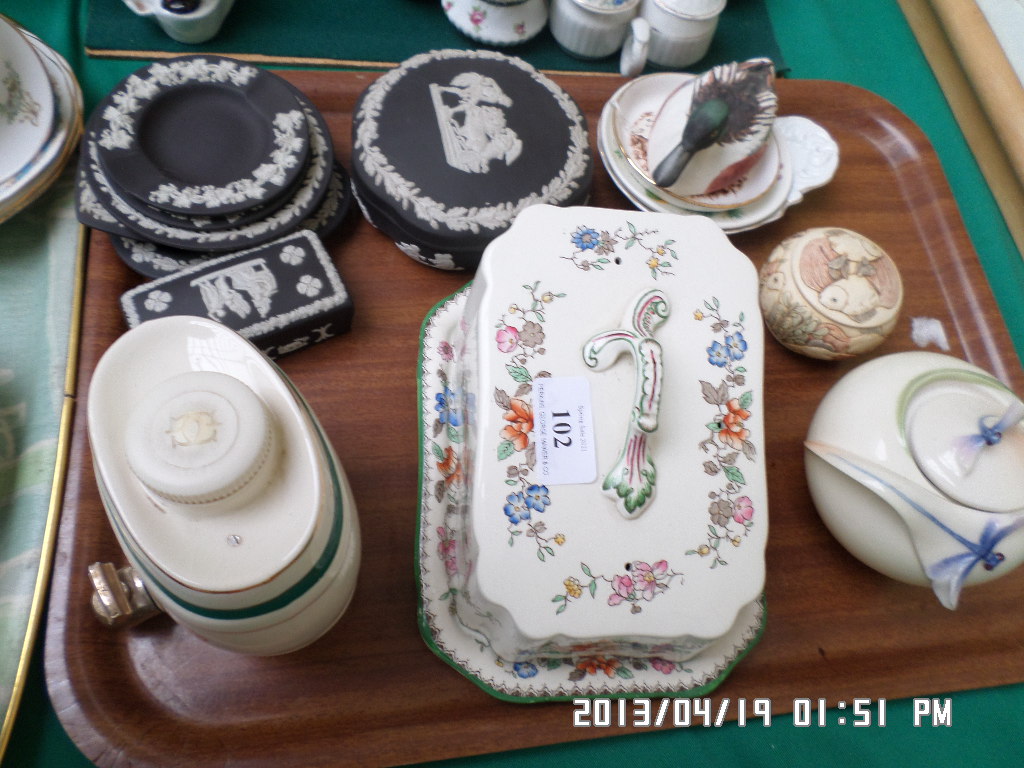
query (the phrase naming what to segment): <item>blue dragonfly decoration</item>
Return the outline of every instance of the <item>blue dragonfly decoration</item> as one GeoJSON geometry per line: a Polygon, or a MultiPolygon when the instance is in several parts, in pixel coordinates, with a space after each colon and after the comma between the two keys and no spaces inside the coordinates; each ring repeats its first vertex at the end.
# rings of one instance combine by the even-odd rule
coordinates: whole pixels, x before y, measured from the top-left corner
{"type": "Polygon", "coordinates": [[[989,572],[998,567],[1006,558],[996,548],[1006,537],[1024,526],[1024,516],[982,512],[956,503],[924,488],[862,457],[850,454],[836,447],[808,441],[806,447],[837,469],[880,496],[902,519],[908,528],[923,568],[940,603],[951,611],[956,608],[962,587],[969,574],[980,563],[989,572]],[[977,519],[977,514],[987,517],[976,541],[955,530],[953,525],[966,519],[977,519]],[[949,552],[948,537],[959,543],[964,550],[938,559],[934,550],[949,552]]]}

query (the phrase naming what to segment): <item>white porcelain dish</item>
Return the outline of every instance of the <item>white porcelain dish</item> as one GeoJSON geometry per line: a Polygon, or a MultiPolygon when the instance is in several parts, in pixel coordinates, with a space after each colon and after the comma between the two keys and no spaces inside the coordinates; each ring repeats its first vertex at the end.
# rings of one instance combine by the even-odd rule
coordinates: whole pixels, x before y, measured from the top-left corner
{"type": "Polygon", "coordinates": [[[34,48],[22,34],[19,28],[0,16],[0,147],[4,148],[0,156],[0,182],[17,173],[39,152],[50,136],[54,121],[55,98],[44,65],[34,48]]]}
{"type": "Polygon", "coordinates": [[[776,144],[750,172],[757,177],[778,160],[777,170],[767,191],[761,192],[765,180],[749,184],[746,180],[718,195],[678,197],[652,184],[639,170],[646,165],[646,133],[652,109],[666,91],[678,86],[693,76],[680,73],[657,73],[638,78],[624,85],[605,105],[598,124],[596,142],[605,167],[616,186],[635,205],[642,210],[684,214],[695,213],[707,216],[729,233],[746,231],[777,220],[789,207],[802,201],[805,194],[827,184],[834,176],[839,166],[839,146],[824,128],[806,117],[786,115],[775,117],[768,142],[776,144]],[[750,201],[737,207],[709,207],[733,205],[741,200],[750,201]]]}
{"type": "Polygon", "coordinates": [[[756,299],[756,271],[715,225],[700,218],[601,209],[532,206],[488,248],[458,322],[461,337],[445,348],[450,364],[424,369],[432,378],[424,390],[424,504],[444,506],[443,524],[429,529],[440,537],[456,623],[508,664],[561,665],[587,650],[596,655],[683,667],[720,643],[754,635],[763,583],[768,499],[760,447],[764,444],[761,391],[764,340],[756,299]]]}
{"type": "Polygon", "coordinates": [[[239,334],[212,320],[180,316],[148,321],[120,337],[102,357],[92,378],[88,396],[89,436],[97,482],[108,518],[127,559],[142,577],[153,600],[174,619],[217,647],[265,656],[297,650],[318,638],[338,620],[353,596],[360,558],[359,529],[356,511],[344,472],[310,407],[278,368],[239,334]]]}
{"type": "Polygon", "coordinates": [[[0,221],[10,218],[31,203],[51,186],[72,156],[82,132],[83,102],[81,89],[68,62],[34,35],[21,28],[22,34],[38,55],[44,66],[55,100],[53,127],[49,137],[32,158],[16,173],[0,183],[0,221]]]}
{"type": "MultiPolygon", "coordinates": [[[[778,143],[780,159],[778,174],[769,192],[747,206],[719,211],[693,206],[663,194],[661,190],[652,186],[638,173],[621,152],[605,136],[611,135],[611,114],[603,114],[598,129],[598,145],[602,159],[614,183],[627,198],[641,210],[688,215],[699,215],[710,219],[729,234],[745,231],[761,226],[782,216],[792,196],[802,200],[802,194],[793,192],[794,164],[790,157],[791,146],[773,136],[769,139],[778,143]]],[[[787,118],[778,118],[777,122],[787,118]]]]}

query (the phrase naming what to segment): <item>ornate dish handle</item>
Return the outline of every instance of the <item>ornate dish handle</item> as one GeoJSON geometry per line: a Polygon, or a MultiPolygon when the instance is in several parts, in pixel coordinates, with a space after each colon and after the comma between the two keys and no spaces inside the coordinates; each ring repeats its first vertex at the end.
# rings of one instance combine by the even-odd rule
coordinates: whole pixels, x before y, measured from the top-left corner
{"type": "Polygon", "coordinates": [[[646,508],[646,504],[653,498],[656,481],[656,467],[648,453],[647,435],[656,431],[662,382],[664,377],[660,343],[653,338],[653,333],[669,316],[669,302],[659,290],[653,289],[641,294],[624,318],[623,327],[596,334],[583,346],[583,358],[588,367],[600,371],[614,363],[622,352],[630,351],[636,366],[636,386],[624,445],[615,464],[605,477],[602,488],[615,498],[619,511],[628,519],[636,519],[646,508]]]}

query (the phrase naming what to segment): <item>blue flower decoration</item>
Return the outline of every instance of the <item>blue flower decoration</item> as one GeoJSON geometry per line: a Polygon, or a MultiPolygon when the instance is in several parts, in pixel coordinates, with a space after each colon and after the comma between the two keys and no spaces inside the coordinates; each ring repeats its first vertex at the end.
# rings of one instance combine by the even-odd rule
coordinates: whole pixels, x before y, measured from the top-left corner
{"type": "Polygon", "coordinates": [[[525,502],[528,507],[539,512],[543,512],[550,503],[550,499],[548,495],[548,488],[543,485],[538,485],[534,484],[529,486],[525,492],[525,502]]]}
{"type": "Polygon", "coordinates": [[[571,235],[571,239],[578,249],[583,250],[587,250],[596,248],[600,242],[600,236],[598,232],[590,228],[580,227],[571,235]]]}
{"type": "Polygon", "coordinates": [[[718,367],[725,367],[729,362],[730,358],[729,349],[717,341],[714,341],[711,346],[707,348],[708,358],[708,362],[718,367]]]}
{"type": "Polygon", "coordinates": [[[435,409],[438,413],[439,420],[442,424],[446,423],[454,427],[462,426],[462,417],[456,403],[456,394],[446,387],[443,392],[440,392],[435,395],[436,402],[435,409]]]}
{"type": "Polygon", "coordinates": [[[538,674],[538,668],[533,663],[527,662],[515,662],[513,665],[513,669],[517,676],[524,679],[533,677],[538,674]]]}
{"type": "Polygon", "coordinates": [[[725,342],[726,352],[731,359],[735,361],[743,359],[744,354],[748,346],[741,332],[736,332],[735,334],[725,336],[725,342]]]}
{"type": "Polygon", "coordinates": [[[507,496],[504,508],[504,514],[509,518],[509,522],[513,524],[517,524],[524,520],[531,520],[531,514],[530,508],[522,493],[517,493],[507,496]]]}

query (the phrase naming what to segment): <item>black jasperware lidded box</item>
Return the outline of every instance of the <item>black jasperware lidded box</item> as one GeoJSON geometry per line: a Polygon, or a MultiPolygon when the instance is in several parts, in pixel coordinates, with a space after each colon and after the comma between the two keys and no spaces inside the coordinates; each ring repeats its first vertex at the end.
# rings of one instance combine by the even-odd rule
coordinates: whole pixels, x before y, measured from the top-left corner
{"type": "Polygon", "coordinates": [[[585,118],[575,101],[562,88],[521,59],[485,50],[447,50],[432,51],[410,58],[372,83],[357,101],[353,126],[353,185],[357,201],[369,222],[393,239],[401,250],[420,261],[442,269],[475,269],[485,246],[508,228],[521,210],[538,203],[564,206],[585,204],[589,194],[593,167],[585,118]]]}

